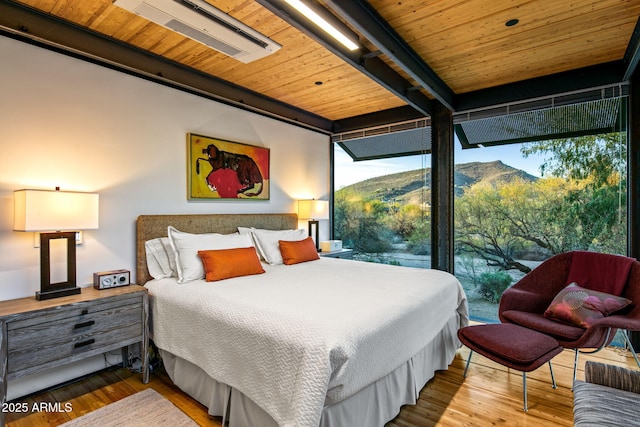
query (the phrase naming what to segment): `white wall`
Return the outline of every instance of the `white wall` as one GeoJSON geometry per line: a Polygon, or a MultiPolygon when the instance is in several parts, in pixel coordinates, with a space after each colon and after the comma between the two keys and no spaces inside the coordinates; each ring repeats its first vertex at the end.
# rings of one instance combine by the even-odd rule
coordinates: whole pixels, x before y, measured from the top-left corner
{"type": "MultiPolygon", "coordinates": [[[[166,213],[267,213],[296,212],[296,200],[300,198],[329,199],[329,137],[324,135],[245,111],[20,42],[0,36],[0,300],[34,296],[39,287],[39,249],[34,248],[34,233],[13,232],[13,190],[25,188],[53,189],[58,185],[62,190],[96,192],[100,194],[100,225],[98,230],[84,231],[84,244],[77,247],[77,281],[84,286],[92,282],[92,272],[128,268],[135,278],[135,219],[139,214],[166,213]],[[190,132],[270,148],[270,201],[188,201],[186,194],[186,136],[190,132]]],[[[327,220],[321,223],[321,240],[328,237],[327,220]]]]}
{"type": "MultiPolygon", "coordinates": [[[[123,268],[135,271],[135,219],[139,214],[160,213],[271,213],[296,211],[296,199],[313,197],[327,200],[329,192],[329,140],[327,136],[255,114],[10,39],[0,37],[0,240],[0,300],[31,296],[39,289],[39,249],[34,248],[34,234],[13,231],[13,190],[25,188],[38,188],[96,192],[100,194],[100,228],[84,232],[84,244],[77,248],[77,267],[78,283],[91,283],[93,272],[123,268]],[[188,201],[186,194],[186,136],[190,132],[270,148],[271,191],[269,201],[188,201]]],[[[328,237],[328,224],[325,220],[321,225],[322,239],[328,237]]]]}

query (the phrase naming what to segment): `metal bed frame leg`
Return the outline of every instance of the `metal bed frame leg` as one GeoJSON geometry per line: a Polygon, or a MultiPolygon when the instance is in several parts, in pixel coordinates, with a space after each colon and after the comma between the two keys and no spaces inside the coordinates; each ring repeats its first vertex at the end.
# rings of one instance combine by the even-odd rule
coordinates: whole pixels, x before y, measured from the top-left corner
{"type": "Polygon", "coordinates": [[[470,364],[471,358],[473,354],[473,350],[470,350],[470,351],[465,368],[463,375],[463,377],[465,377],[466,379],[468,369],[470,364]]]}

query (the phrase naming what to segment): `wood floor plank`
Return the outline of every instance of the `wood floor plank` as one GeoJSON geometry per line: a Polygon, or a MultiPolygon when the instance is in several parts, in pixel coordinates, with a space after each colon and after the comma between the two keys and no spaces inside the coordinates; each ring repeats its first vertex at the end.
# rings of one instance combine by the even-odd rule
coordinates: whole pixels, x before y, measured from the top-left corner
{"type": "MultiPolygon", "coordinates": [[[[448,370],[437,372],[435,376],[422,390],[417,404],[404,406],[395,419],[387,423],[386,427],[458,427],[511,426],[544,427],[551,425],[560,427],[573,425],[573,395],[571,390],[574,352],[566,350],[552,360],[558,388],[552,389],[548,365],[544,365],[537,370],[528,374],[528,389],[529,411],[523,412],[522,389],[522,377],[520,372],[507,368],[474,353],[466,379],[463,374],[469,350],[463,347],[457,353],[448,370]]],[[[142,384],[140,374],[131,372],[123,368],[114,368],[100,372],[78,381],[14,401],[18,403],[23,402],[30,406],[46,402],[63,404],[69,402],[73,408],[71,412],[42,411],[6,414],[6,426],[13,427],[55,426],[150,387],[165,397],[201,426],[212,427],[221,427],[221,418],[209,416],[205,407],[187,395],[174,385],[166,374],[154,371],[148,384],[142,384]]],[[[630,353],[621,348],[608,348],[593,355],[580,355],[578,379],[584,378],[584,361],[593,360],[638,369],[630,353]]]]}

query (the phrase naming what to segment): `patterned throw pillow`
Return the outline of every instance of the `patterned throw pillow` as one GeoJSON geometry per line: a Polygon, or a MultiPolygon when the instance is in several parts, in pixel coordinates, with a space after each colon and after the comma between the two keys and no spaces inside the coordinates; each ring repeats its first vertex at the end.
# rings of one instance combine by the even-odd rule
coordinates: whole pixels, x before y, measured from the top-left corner
{"type": "Polygon", "coordinates": [[[623,308],[632,303],[632,301],[628,299],[580,287],[574,281],[558,293],[547,309],[544,314],[545,317],[575,325],[586,329],[595,321],[623,308]]]}

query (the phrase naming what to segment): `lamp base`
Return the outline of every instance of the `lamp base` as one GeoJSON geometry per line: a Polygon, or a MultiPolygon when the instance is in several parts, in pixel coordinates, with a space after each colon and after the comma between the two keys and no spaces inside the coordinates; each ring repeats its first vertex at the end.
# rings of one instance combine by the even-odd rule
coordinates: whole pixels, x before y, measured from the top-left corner
{"type": "Polygon", "coordinates": [[[320,252],[319,239],[319,221],[317,220],[309,220],[308,223],[308,235],[312,237],[312,231],[315,225],[315,237],[314,241],[316,248],[317,251],[320,252]]]}
{"type": "Polygon", "coordinates": [[[37,291],[35,294],[37,300],[46,300],[61,297],[72,295],[81,294],[81,287],[71,287],[73,288],[68,288],[56,290],[48,291],[37,291]]]}
{"type": "Polygon", "coordinates": [[[41,244],[40,248],[41,268],[41,282],[40,291],[36,293],[36,300],[44,300],[78,294],[81,292],[81,288],[76,287],[76,263],[75,231],[63,232],[40,233],[41,244]],[[51,240],[66,240],[67,252],[67,274],[66,281],[55,283],[51,283],[50,252],[50,244],[51,240]]]}

